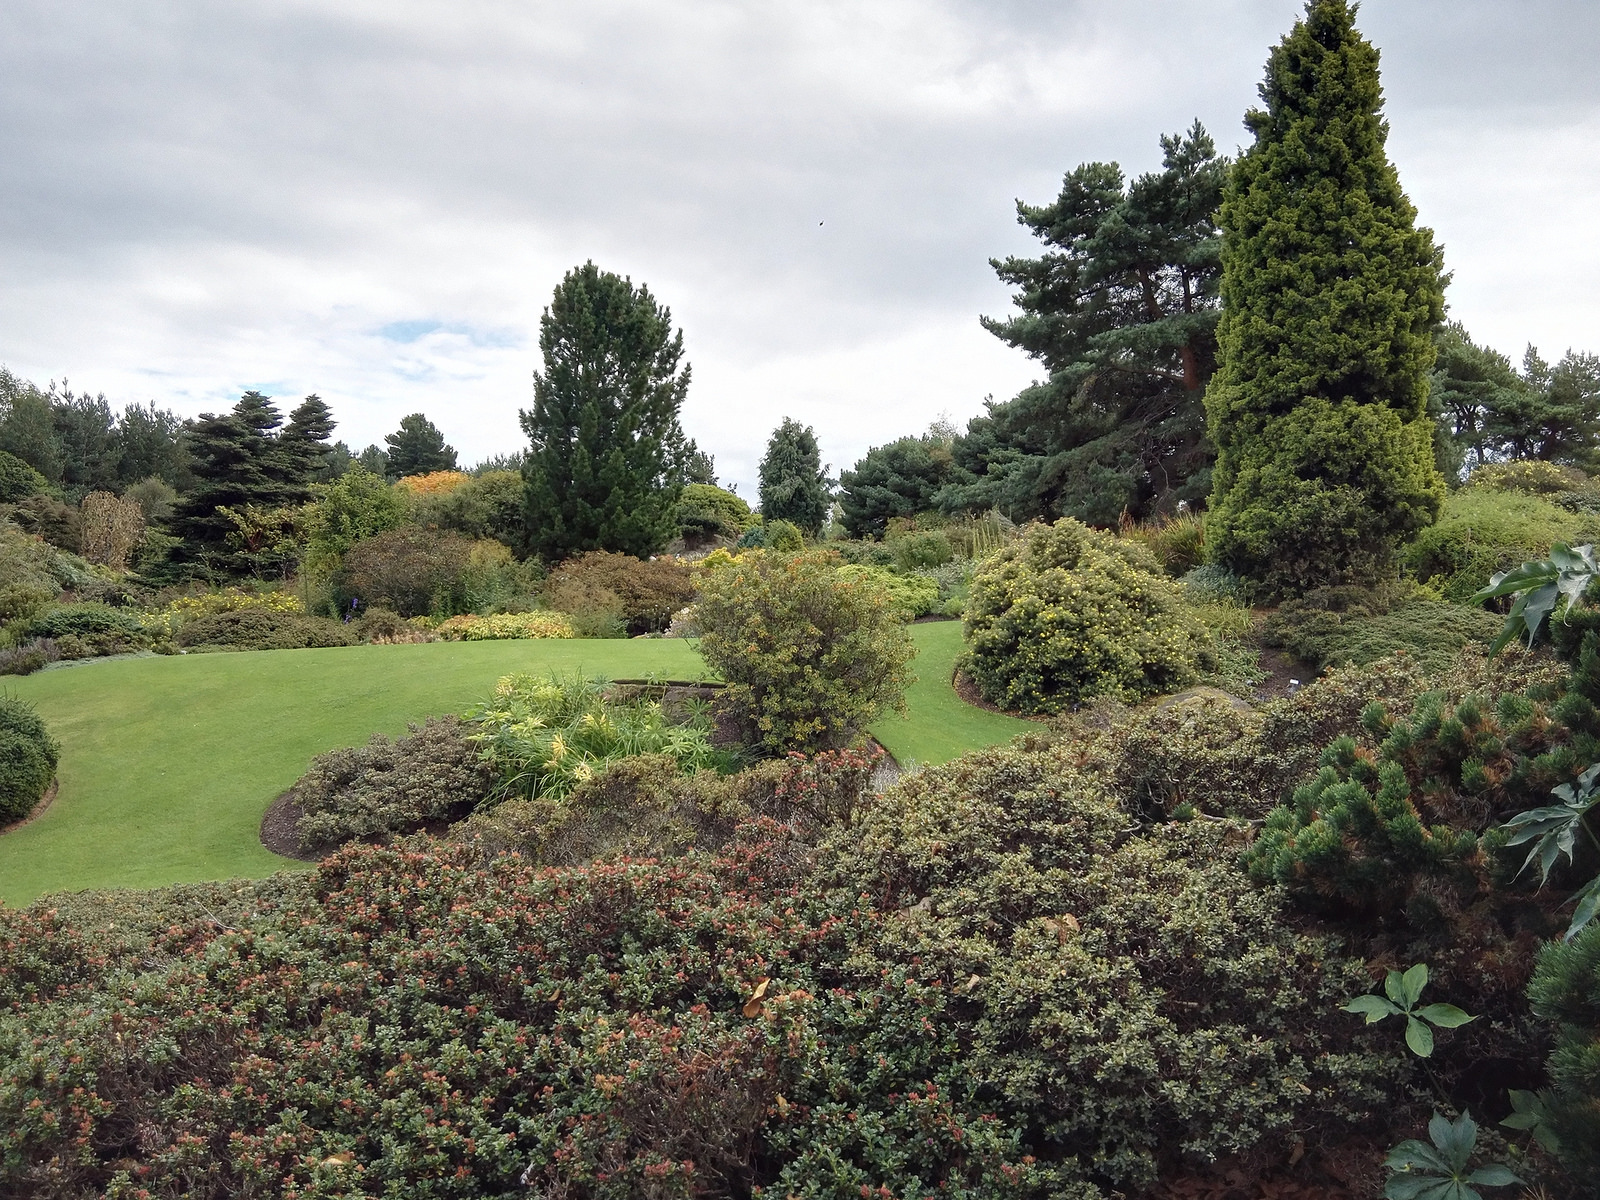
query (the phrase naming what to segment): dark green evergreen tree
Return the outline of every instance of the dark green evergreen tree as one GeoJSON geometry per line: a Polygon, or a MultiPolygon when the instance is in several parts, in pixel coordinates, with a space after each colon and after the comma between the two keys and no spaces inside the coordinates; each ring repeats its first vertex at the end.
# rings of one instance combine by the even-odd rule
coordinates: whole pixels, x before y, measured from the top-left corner
{"type": "Polygon", "coordinates": [[[1161,138],[1164,168],[1127,182],[1115,163],[1085,163],[1067,175],[1057,201],[1041,208],[1018,203],[1019,220],[1046,244],[1044,256],[992,262],[1003,281],[1017,286],[1018,316],[982,321],[993,334],[1042,362],[1049,378],[975,419],[954,449],[960,474],[940,502],[951,510],[998,507],[1017,518],[1070,516],[1098,524],[1114,523],[1125,510],[1140,515],[1206,495],[1212,454],[1206,441],[1203,390],[1214,368],[1220,241],[1214,220],[1228,166],[1198,121],[1185,135],[1161,138]]]}
{"type": "Polygon", "coordinates": [[[678,417],[690,380],[690,366],[682,363],[682,333],[672,331],[670,310],[658,304],[647,289],[589,263],[567,273],[541,318],[540,341],[544,367],[534,375],[534,407],[519,414],[531,445],[522,468],[526,487],[525,544],[528,551],[554,563],[581,551],[601,549],[644,557],[656,552],[677,533],[674,508],[683,484],[686,448],[678,417]]]}
{"type": "Polygon", "coordinates": [[[1435,520],[1445,492],[1434,458],[1434,425],[1427,408],[1434,335],[1443,318],[1442,256],[1403,191],[1387,155],[1377,51],[1358,34],[1348,0],[1310,0],[1304,17],[1272,53],[1260,93],[1265,106],[1245,118],[1256,139],[1231,174],[1220,217],[1224,233],[1219,369],[1206,395],[1210,432],[1218,453],[1207,533],[1209,555],[1271,595],[1291,594],[1326,584],[1367,580],[1387,568],[1396,542],[1435,520]]]}
{"type": "MultiPolygon", "coordinates": [[[[333,451],[329,440],[336,425],[328,405],[314,393],[307,396],[290,414],[289,419],[278,438],[276,449],[285,463],[286,503],[305,503],[312,498],[311,483],[325,481],[333,451]]],[[[349,455],[347,449],[343,457],[348,463],[349,455]]]]}
{"type": "Polygon", "coordinates": [[[188,570],[214,574],[245,573],[249,565],[228,543],[228,534],[236,528],[220,508],[275,508],[287,502],[292,493],[286,479],[288,466],[273,435],[283,418],[269,398],[253,391],[246,393],[229,414],[204,414],[189,424],[185,436],[195,485],[176,507],[170,527],[180,543],[172,550],[172,563],[188,570]]]}
{"type": "Polygon", "coordinates": [[[113,431],[114,419],[109,403],[104,395],[74,394],[64,380],[59,386],[52,384],[48,396],[62,467],[61,483],[68,499],[74,503],[90,491],[115,489],[119,480],[118,449],[113,431]]]}
{"type": "Polygon", "coordinates": [[[152,402],[146,405],[128,404],[119,415],[113,433],[116,450],[119,483],[125,486],[156,476],[182,492],[192,485],[186,454],[181,445],[183,422],[174,412],[160,409],[152,402]]]}
{"type": "Polygon", "coordinates": [[[839,496],[842,523],[849,534],[855,538],[882,537],[891,518],[906,517],[931,509],[938,494],[953,475],[955,468],[950,441],[934,433],[902,438],[882,446],[874,447],[851,469],[841,472],[839,496]]]}
{"type": "Polygon", "coordinates": [[[376,444],[369,444],[356,458],[355,463],[369,473],[382,478],[391,478],[389,471],[389,457],[385,450],[376,444]]]}
{"type": "Polygon", "coordinates": [[[1440,422],[1449,449],[1442,457],[1441,468],[1446,477],[1503,457],[1502,435],[1496,428],[1498,416],[1525,408],[1530,385],[1518,375],[1507,356],[1475,343],[1460,322],[1451,322],[1441,329],[1436,339],[1436,361],[1430,377],[1430,409],[1440,422]]]}
{"type": "Polygon", "coordinates": [[[457,466],[457,452],[446,443],[442,434],[422,413],[414,413],[403,418],[397,431],[386,436],[388,476],[393,479],[445,470],[455,470],[457,466]]]}
{"type": "Polygon", "coordinates": [[[1515,407],[1489,411],[1487,424],[1490,434],[1499,438],[1509,458],[1533,458],[1575,465],[1592,472],[1600,468],[1600,356],[1569,351],[1553,366],[1545,362],[1531,344],[1525,352],[1521,376],[1527,387],[1515,407]]]}
{"type": "Polygon", "coordinates": [[[49,399],[34,385],[0,367],[0,448],[27,463],[53,484],[62,482],[63,457],[49,399]]]}
{"type": "Polygon", "coordinates": [[[770,437],[765,455],[759,466],[759,501],[764,521],[787,520],[811,537],[819,535],[831,501],[831,480],[826,476],[814,430],[786,417],[770,437]]]}

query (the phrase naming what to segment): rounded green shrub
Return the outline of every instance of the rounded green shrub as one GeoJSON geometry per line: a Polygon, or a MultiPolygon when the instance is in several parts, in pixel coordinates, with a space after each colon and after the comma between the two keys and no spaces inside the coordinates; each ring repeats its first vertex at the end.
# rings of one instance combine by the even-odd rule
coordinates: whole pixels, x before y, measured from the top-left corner
{"type": "Polygon", "coordinates": [[[26,817],[42,798],[54,774],[58,758],[58,748],[33,706],[17,697],[0,697],[0,826],[26,817]]]}
{"type": "Polygon", "coordinates": [[[921,568],[935,568],[950,562],[955,554],[948,535],[942,530],[934,529],[904,533],[890,538],[887,544],[896,566],[905,571],[921,568]]]}
{"type": "Polygon", "coordinates": [[[1517,492],[1533,495],[1552,495],[1583,490],[1589,479],[1582,470],[1540,460],[1514,460],[1508,462],[1487,464],[1472,471],[1466,480],[1465,487],[1501,492],[1517,492]]]}
{"type": "Polygon", "coordinates": [[[765,545],[772,550],[784,553],[800,552],[804,547],[804,538],[801,529],[791,521],[776,519],[766,523],[764,527],[766,540],[765,545]]]}
{"type": "Polygon", "coordinates": [[[842,576],[835,556],[824,551],[782,556],[757,552],[705,574],[694,617],[703,633],[698,647],[707,664],[729,683],[724,699],[751,739],[769,752],[825,750],[848,744],[862,728],[890,708],[904,707],[903,693],[911,678],[909,663],[915,651],[889,596],[879,585],[842,576]]]}
{"type": "Polygon", "coordinates": [[[48,481],[29,464],[9,452],[0,451],[0,503],[14,503],[30,496],[46,492],[48,488],[48,481]]]}
{"type": "Polygon", "coordinates": [[[1547,1066],[1553,1089],[1545,1104],[1548,1122],[1559,1143],[1558,1157],[1576,1180],[1585,1181],[1584,1195],[1600,1198],[1600,923],[1594,923],[1569,943],[1549,943],[1542,952],[1528,993],[1536,1015],[1557,1024],[1556,1046],[1547,1066]]]}
{"type": "Polygon", "coordinates": [[[1030,713],[1056,713],[1095,696],[1131,698],[1174,690],[1195,679],[1207,638],[1181,601],[1177,583],[1165,577],[1144,548],[1066,517],[1052,525],[1036,525],[985,561],[974,576],[965,617],[970,652],[964,666],[989,702],[1030,713]]]}
{"type": "Polygon", "coordinates": [[[1545,557],[1554,541],[1571,545],[1600,540],[1600,517],[1569,512],[1546,498],[1520,491],[1504,491],[1475,486],[1453,494],[1445,503],[1439,521],[1419,534],[1402,551],[1401,562],[1423,582],[1438,588],[1447,601],[1466,604],[1494,573],[1512,568],[1527,560],[1545,557]]]}
{"type": "Polygon", "coordinates": [[[937,579],[921,575],[903,575],[878,567],[846,564],[838,569],[842,577],[882,588],[889,597],[893,608],[907,621],[933,613],[938,608],[940,588],[937,579]]]}

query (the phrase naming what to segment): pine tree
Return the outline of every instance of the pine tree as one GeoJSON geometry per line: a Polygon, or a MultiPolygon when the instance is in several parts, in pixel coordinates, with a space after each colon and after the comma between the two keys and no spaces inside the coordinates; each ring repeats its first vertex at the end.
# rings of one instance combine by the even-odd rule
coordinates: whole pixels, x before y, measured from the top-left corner
{"type": "Polygon", "coordinates": [[[1387,155],[1377,51],[1357,33],[1348,0],[1310,0],[1305,16],[1272,52],[1260,93],[1265,106],[1245,118],[1256,139],[1232,172],[1219,218],[1224,231],[1219,369],[1206,395],[1209,429],[1218,454],[1207,534],[1209,555],[1272,595],[1291,594],[1325,584],[1368,580],[1387,568],[1396,542],[1435,520],[1444,495],[1427,407],[1434,334],[1443,319],[1442,256],[1403,191],[1387,155]]]}
{"type": "Polygon", "coordinates": [[[812,538],[819,534],[831,500],[831,482],[820,460],[820,453],[814,430],[786,417],[771,436],[759,470],[759,500],[764,521],[787,520],[812,538]]]}
{"type": "Polygon", "coordinates": [[[396,433],[386,435],[387,453],[387,471],[390,478],[396,479],[408,476],[457,469],[457,452],[446,443],[442,434],[422,413],[414,413],[403,418],[396,433]]]}
{"type": "Polygon", "coordinates": [[[1043,256],[992,261],[1002,280],[1016,286],[1017,316],[982,320],[988,331],[1043,363],[1050,377],[975,419],[953,449],[960,472],[940,501],[949,509],[1001,508],[1019,518],[1065,515],[1109,525],[1126,511],[1139,515],[1202,498],[1209,488],[1210,448],[1206,440],[1203,390],[1214,368],[1220,240],[1214,218],[1228,168],[1198,121],[1183,135],[1162,137],[1163,168],[1127,181],[1116,163],[1084,163],[1066,175],[1059,198],[1042,208],[1018,203],[1019,220],[1046,245],[1043,256]]]}
{"type": "Polygon", "coordinates": [[[290,414],[288,422],[279,436],[277,449],[285,462],[287,491],[286,502],[293,504],[305,503],[311,499],[311,484],[322,480],[327,471],[332,447],[329,440],[336,425],[328,405],[315,393],[307,396],[290,414]]]}
{"type": "Polygon", "coordinates": [[[680,365],[683,349],[682,332],[672,332],[670,310],[657,304],[648,289],[589,263],[567,273],[541,318],[540,341],[544,368],[534,375],[534,407],[519,414],[531,445],[524,463],[526,548],[551,563],[582,551],[599,549],[645,557],[656,552],[677,533],[673,510],[683,484],[686,448],[678,416],[691,377],[688,364],[680,365]]]}
{"type": "Polygon", "coordinates": [[[890,518],[907,517],[932,508],[939,492],[955,470],[950,443],[935,433],[902,438],[882,446],[874,447],[850,470],[841,472],[839,498],[844,529],[854,538],[883,537],[890,518]]]}

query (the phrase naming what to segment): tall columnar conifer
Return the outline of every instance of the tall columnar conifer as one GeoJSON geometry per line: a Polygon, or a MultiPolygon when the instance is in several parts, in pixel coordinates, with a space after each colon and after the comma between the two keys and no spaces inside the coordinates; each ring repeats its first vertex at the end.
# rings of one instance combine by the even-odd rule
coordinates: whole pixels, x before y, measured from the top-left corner
{"type": "Polygon", "coordinates": [[[763,518],[767,521],[788,520],[812,537],[819,535],[827,514],[831,496],[831,482],[820,459],[820,450],[814,430],[786,417],[771,436],[759,470],[759,496],[763,518]]]}
{"type": "Polygon", "coordinates": [[[526,549],[550,562],[596,548],[644,557],[658,551],[677,531],[673,508],[681,491],[687,451],[678,416],[691,377],[688,364],[680,365],[683,349],[682,333],[672,331],[670,310],[658,305],[646,287],[599,269],[592,262],[568,272],[541,318],[540,344],[545,366],[534,376],[534,407],[520,415],[531,446],[524,462],[526,549]]]}
{"type": "Polygon", "coordinates": [[[1208,427],[1218,452],[1207,546],[1213,559],[1255,582],[1265,594],[1293,594],[1319,585],[1369,579],[1386,566],[1396,542],[1436,519],[1445,487],[1434,462],[1427,398],[1435,331],[1443,319],[1442,255],[1402,190],[1386,151],[1377,50],[1358,33],[1348,0],[1310,0],[1305,16],[1272,52],[1260,93],[1265,106],[1246,115],[1256,143],[1238,160],[1219,215],[1224,232],[1220,366],[1207,392],[1208,427]]]}

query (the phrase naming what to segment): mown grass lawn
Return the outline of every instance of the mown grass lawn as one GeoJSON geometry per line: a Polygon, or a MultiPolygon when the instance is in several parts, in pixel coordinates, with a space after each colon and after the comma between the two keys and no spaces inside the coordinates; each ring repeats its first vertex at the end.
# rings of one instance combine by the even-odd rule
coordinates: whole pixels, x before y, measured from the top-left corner
{"type": "MultiPolygon", "coordinates": [[[[9,691],[35,702],[62,746],[57,800],[37,821],[0,837],[0,901],[20,905],[49,890],[135,887],[264,874],[296,865],[265,850],[257,839],[260,819],[270,801],[300,776],[316,753],[365,742],[375,731],[399,736],[409,721],[462,710],[486,694],[496,678],[511,671],[577,671],[611,677],[700,678],[706,671],[691,645],[679,639],[629,641],[511,641],[351,647],[88,662],[9,682],[9,691]]],[[[918,682],[910,692],[911,718],[890,716],[874,731],[899,760],[935,763],[1012,736],[1026,724],[964,705],[950,688],[950,671],[960,647],[960,624],[916,625],[918,682]]]]}

